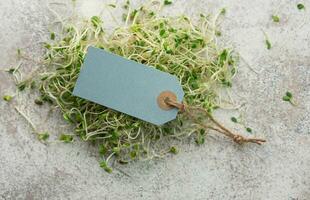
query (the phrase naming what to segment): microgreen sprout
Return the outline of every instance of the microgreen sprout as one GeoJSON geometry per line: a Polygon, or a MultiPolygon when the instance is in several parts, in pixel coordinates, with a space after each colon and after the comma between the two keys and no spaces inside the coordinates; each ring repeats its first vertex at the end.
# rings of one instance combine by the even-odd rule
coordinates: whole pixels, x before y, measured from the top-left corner
{"type": "Polygon", "coordinates": [[[222,8],[220,12],[221,15],[225,15],[226,13],[226,8],[222,8]]]}
{"type": "Polygon", "coordinates": [[[114,4],[108,4],[109,7],[116,8],[116,5],[114,4]]]}
{"type": "Polygon", "coordinates": [[[5,71],[9,73],[9,74],[13,74],[15,70],[15,68],[10,68],[7,70],[5,71]]]}
{"type": "Polygon", "coordinates": [[[131,160],[135,160],[137,157],[137,152],[134,150],[130,152],[130,156],[131,160]]]}
{"type": "Polygon", "coordinates": [[[170,146],[169,152],[173,154],[177,154],[178,153],[178,149],[174,146],[172,146],[171,148],[170,146]]]}
{"type": "Polygon", "coordinates": [[[114,155],[119,155],[121,150],[119,147],[114,147],[112,151],[116,154],[114,155]]]}
{"type": "Polygon", "coordinates": [[[301,10],[305,9],[305,8],[304,4],[300,3],[298,3],[297,6],[298,9],[301,10]]]}
{"type": "Polygon", "coordinates": [[[126,1],[125,5],[122,7],[127,10],[128,10],[128,9],[130,5],[130,1],[126,1]]]}
{"type": "Polygon", "coordinates": [[[36,87],[36,83],[33,79],[33,81],[31,81],[30,85],[30,89],[35,89],[36,87]]]}
{"type": "Polygon", "coordinates": [[[43,103],[42,99],[38,98],[34,100],[34,103],[38,105],[43,105],[43,103]]]}
{"type": "Polygon", "coordinates": [[[205,130],[203,129],[201,129],[197,131],[197,136],[195,140],[196,144],[201,145],[205,143],[205,130]]]}
{"type": "Polygon", "coordinates": [[[238,121],[236,117],[231,117],[231,121],[235,123],[238,123],[238,121]]]}
{"type": "Polygon", "coordinates": [[[280,19],[279,16],[275,15],[272,15],[272,20],[277,23],[281,20],[280,19]]]}
{"type": "Polygon", "coordinates": [[[73,136],[71,135],[65,134],[61,134],[59,138],[59,140],[65,143],[71,143],[73,140],[73,136]]]}
{"type": "Polygon", "coordinates": [[[262,31],[265,37],[265,44],[267,49],[270,50],[272,47],[272,45],[267,34],[263,29],[262,31]]]}
{"type": "Polygon", "coordinates": [[[17,87],[19,91],[21,91],[25,90],[26,86],[27,86],[25,82],[21,82],[17,84],[17,87]]]}
{"type": "Polygon", "coordinates": [[[104,156],[107,152],[108,150],[102,143],[99,147],[99,154],[104,156]]]}
{"type": "Polygon", "coordinates": [[[222,35],[221,31],[217,31],[219,30],[215,31],[215,35],[217,36],[221,36],[222,35]]]}
{"type": "Polygon", "coordinates": [[[270,39],[266,39],[265,41],[266,47],[269,51],[270,50],[272,46],[269,40],[270,39]]]}
{"type": "Polygon", "coordinates": [[[17,55],[20,56],[21,56],[21,49],[18,48],[17,51],[17,55]]]}
{"type": "Polygon", "coordinates": [[[9,102],[13,99],[13,96],[8,95],[4,95],[6,96],[3,96],[3,100],[9,102]]]}
{"type": "Polygon", "coordinates": [[[50,38],[51,40],[55,40],[55,33],[53,31],[50,35],[50,38]]]}
{"type": "MultiPolygon", "coordinates": [[[[101,17],[95,16],[94,15],[91,19],[91,21],[94,27],[96,27],[96,28],[100,26],[102,22],[100,18],[101,17]]],[[[50,46],[46,47],[48,50],[49,48],[48,47],[50,46]]],[[[68,31],[71,32],[71,30],[68,31]]]]}
{"type": "Polygon", "coordinates": [[[292,98],[293,96],[291,92],[288,91],[285,93],[287,97],[292,98]]]}
{"type": "Polygon", "coordinates": [[[172,4],[172,0],[164,0],[164,5],[171,5],[172,4]]]}
{"type": "Polygon", "coordinates": [[[106,172],[111,173],[112,173],[112,168],[108,166],[108,165],[106,161],[101,161],[100,163],[100,167],[104,169],[106,172]]]}
{"type": "Polygon", "coordinates": [[[284,101],[290,102],[292,105],[296,105],[296,104],[293,100],[293,96],[291,92],[287,91],[283,97],[282,98],[283,102],[284,101]]]}
{"type": "Polygon", "coordinates": [[[248,127],[246,127],[246,131],[250,133],[252,133],[252,129],[248,127]]]}
{"type": "Polygon", "coordinates": [[[49,137],[49,134],[46,132],[42,133],[39,133],[38,135],[38,139],[42,141],[46,141],[49,137]]]}

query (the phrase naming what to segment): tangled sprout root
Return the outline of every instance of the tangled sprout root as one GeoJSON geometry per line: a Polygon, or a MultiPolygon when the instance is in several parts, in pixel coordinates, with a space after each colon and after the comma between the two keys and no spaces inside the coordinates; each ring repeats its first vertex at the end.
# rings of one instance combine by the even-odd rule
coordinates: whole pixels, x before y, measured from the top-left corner
{"type": "MultiPolygon", "coordinates": [[[[164,17],[157,15],[154,6],[141,7],[137,9],[131,9],[128,1],[123,8],[125,13],[123,16],[124,26],[116,28],[111,34],[107,34],[103,27],[103,23],[99,16],[95,16],[78,26],[65,24],[59,33],[51,33],[51,42],[45,43],[46,53],[40,73],[40,89],[41,95],[37,102],[48,102],[61,110],[65,119],[74,125],[76,134],[83,140],[96,142],[99,146],[99,153],[105,158],[100,165],[110,173],[108,161],[112,156],[121,163],[126,163],[136,159],[148,159],[161,156],[168,152],[177,153],[175,146],[165,151],[159,144],[162,138],[185,138],[195,135],[197,144],[202,144],[207,130],[191,120],[189,115],[178,115],[177,119],[162,126],[156,126],[72,95],[73,88],[77,79],[88,47],[93,46],[109,51],[129,59],[177,76],[179,79],[185,93],[185,100],[187,105],[198,107],[210,113],[215,109],[219,107],[217,90],[222,87],[230,87],[232,78],[236,71],[236,62],[231,49],[221,48],[217,45],[217,37],[219,33],[216,26],[217,20],[221,13],[213,18],[202,15],[194,22],[189,18],[184,16],[176,17],[164,17]]],[[[206,117],[195,116],[201,121],[205,122],[206,117]]],[[[117,79],[116,82],[110,84],[117,84],[117,79]]]]}

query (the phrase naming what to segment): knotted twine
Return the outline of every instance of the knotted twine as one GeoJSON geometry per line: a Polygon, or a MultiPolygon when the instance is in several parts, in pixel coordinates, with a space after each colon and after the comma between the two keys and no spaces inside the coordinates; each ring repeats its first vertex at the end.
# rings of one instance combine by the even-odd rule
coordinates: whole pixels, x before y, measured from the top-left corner
{"type": "Polygon", "coordinates": [[[254,143],[260,145],[267,141],[264,139],[255,138],[247,137],[234,133],[225,127],[220,123],[206,110],[200,107],[189,106],[184,103],[180,103],[168,97],[167,96],[164,100],[165,103],[170,106],[173,107],[177,108],[181,113],[185,113],[197,124],[206,130],[211,129],[223,134],[233,139],[233,141],[239,144],[250,143],[254,143]],[[217,127],[207,125],[199,121],[196,116],[193,115],[191,111],[195,111],[195,110],[200,112],[204,114],[210,119],[213,124],[217,126],[217,127]]]}

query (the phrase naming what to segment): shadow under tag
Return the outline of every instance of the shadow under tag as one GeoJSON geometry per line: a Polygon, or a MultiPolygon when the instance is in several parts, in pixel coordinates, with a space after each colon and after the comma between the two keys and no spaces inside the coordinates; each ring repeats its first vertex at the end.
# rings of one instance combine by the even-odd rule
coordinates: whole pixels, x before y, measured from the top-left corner
{"type": "Polygon", "coordinates": [[[183,99],[184,93],[176,76],[169,74],[136,62],[94,47],[89,47],[80,73],[73,92],[73,95],[86,99],[104,106],[132,116],[156,125],[161,125],[176,118],[178,112],[177,108],[163,109],[158,102],[159,96],[167,92],[175,96],[177,100],[181,102],[183,99]]]}

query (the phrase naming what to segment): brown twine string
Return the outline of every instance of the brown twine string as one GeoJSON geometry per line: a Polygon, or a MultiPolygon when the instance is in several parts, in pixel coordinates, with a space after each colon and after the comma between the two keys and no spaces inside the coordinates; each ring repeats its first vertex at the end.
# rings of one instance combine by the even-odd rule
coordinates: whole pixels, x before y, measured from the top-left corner
{"type": "Polygon", "coordinates": [[[265,142],[266,142],[266,140],[257,138],[250,138],[237,134],[234,133],[225,127],[220,123],[208,112],[204,109],[199,107],[188,106],[183,103],[180,103],[171,99],[168,97],[164,99],[165,103],[180,110],[180,112],[183,112],[189,115],[194,121],[205,129],[211,129],[223,134],[233,139],[233,141],[239,144],[250,143],[254,143],[260,145],[265,142]],[[199,121],[188,109],[197,110],[204,113],[218,128],[206,125],[200,122],[199,121]]]}

